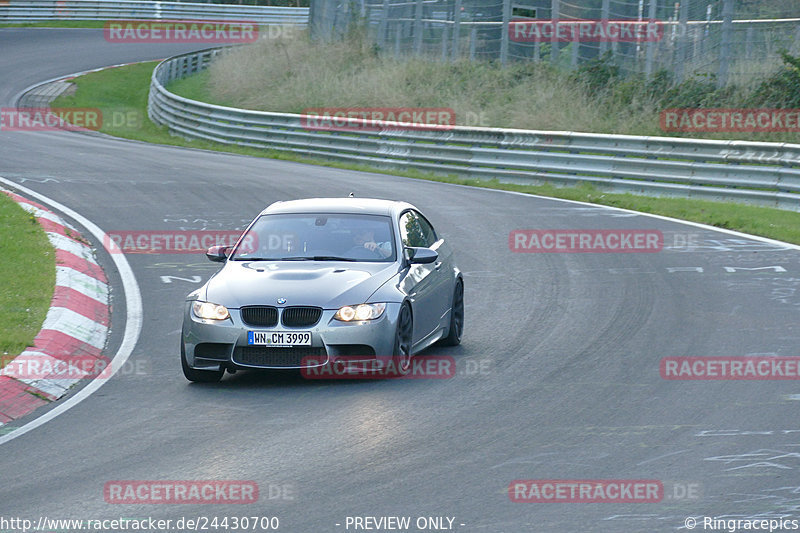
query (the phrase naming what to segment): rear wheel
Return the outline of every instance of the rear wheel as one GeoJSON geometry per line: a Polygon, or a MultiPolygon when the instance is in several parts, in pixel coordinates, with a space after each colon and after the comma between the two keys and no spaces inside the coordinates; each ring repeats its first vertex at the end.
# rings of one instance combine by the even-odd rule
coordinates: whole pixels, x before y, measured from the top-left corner
{"type": "Polygon", "coordinates": [[[463,333],[464,319],[464,309],[463,286],[463,282],[459,279],[454,290],[453,303],[451,310],[451,317],[448,336],[441,340],[441,344],[448,346],[456,346],[460,344],[463,333]]]}
{"type": "Polygon", "coordinates": [[[186,360],[185,347],[183,340],[181,342],[181,362],[184,375],[189,381],[207,383],[219,382],[224,374],[224,370],[200,370],[191,368],[186,360]]]}
{"type": "Polygon", "coordinates": [[[413,320],[410,308],[408,304],[403,304],[398,317],[392,361],[399,374],[407,374],[410,369],[410,365],[413,333],[413,320]]]}

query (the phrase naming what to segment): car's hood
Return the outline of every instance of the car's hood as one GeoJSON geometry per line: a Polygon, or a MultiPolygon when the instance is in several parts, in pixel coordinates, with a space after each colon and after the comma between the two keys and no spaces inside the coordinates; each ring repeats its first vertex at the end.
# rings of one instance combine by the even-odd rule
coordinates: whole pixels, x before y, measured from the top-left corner
{"type": "Polygon", "coordinates": [[[251,305],[276,305],[279,298],[286,298],[285,306],[300,305],[318,306],[326,309],[336,309],[342,306],[367,302],[370,295],[397,272],[397,263],[361,263],[305,261],[301,262],[228,261],[223,269],[209,281],[206,287],[206,300],[233,308],[251,305]]]}

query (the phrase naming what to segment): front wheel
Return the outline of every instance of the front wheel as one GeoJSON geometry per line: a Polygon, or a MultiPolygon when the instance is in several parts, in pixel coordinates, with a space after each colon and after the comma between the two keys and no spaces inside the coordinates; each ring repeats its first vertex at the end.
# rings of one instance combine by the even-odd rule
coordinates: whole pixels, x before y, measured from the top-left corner
{"type": "Polygon", "coordinates": [[[190,381],[204,383],[214,383],[220,381],[224,374],[224,369],[220,370],[200,370],[191,368],[186,360],[185,347],[183,340],[181,342],[181,363],[184,376],[190,381]]]}
{"type": "Polygon", "coordinates": [[[464,313],[463,282],[459,279],[454,290],[453,303],[451,310],[451,317],[448,336],[442,339],[441,343],[446,346],[456,346],[460,344],[463,333],[464,321],[464,313]]]}
{"type": "Polygon", "coordinates": [[[406,375],[410,369],[411,354],[413,333],[413,320],[410,308],[408,304],[403,304],[400,310],[398,317],[394,346],[392,357],[392,362],[399,375],[406,375]]]}

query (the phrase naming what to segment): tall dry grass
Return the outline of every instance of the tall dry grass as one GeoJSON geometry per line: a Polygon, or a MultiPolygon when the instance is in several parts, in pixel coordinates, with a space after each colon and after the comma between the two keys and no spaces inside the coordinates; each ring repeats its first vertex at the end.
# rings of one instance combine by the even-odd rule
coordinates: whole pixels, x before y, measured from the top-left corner
{"type": "MultiPolygon", "coordinates": [[[[737,83],[717,92],[713,83],[694,76],[679,87],[662,86],[648,87],[643,78],[610,78],[598,85],[587,70],[580,76],[545,62],[518,62],[503,68],[496,63],[463,61],[443,63],[436,58],[412,57],[395,58],[387,54],[378,54],[371,41],[356,33],[343,40],[324,44],[310,41],[305,32],[279,32],[280,37],[263,39],[253,44],[233,49],[213,62],[207,73],[208,84],[200,90],[210,101],[254,110],[299,113],[308,108],[327,107],[443,107],[453,109],[459,125],[564,131],[617,133],[640,135],[666,135],[660,128],[659,116],[662,109],[672,107],[744,107],[749,93],[765,79],[753,73],[758,69],[780,69],[780,59],[757,64],[739,57],[732,63],[730,75],[737,83]]],[[[724,133],[692,134],[699,138],[735,138],[768,141],[785,140],[787,133],[724,133]]]]}
{"type": "Polygon", "coordinates": [[[619,110],[597,105],[596,97],[546,63],[519,63],[504,69],[490,63],[462,61],[448,64],[422,58],[395,58],[377,54],[369,41],[356,36],[337,42],[321,44],[311,42],[303,32],[289,37],[268,39],[231,51],[214,62],[209,69],[209,91],[213,100],[248,109],[297,113],[309,107],[445,107],[455,110],[457,123],[462,125],[570,131],[625,131],[648,134],[658,133],[658,122],[653,120],[654,107],[645,102],[619,110]]]}

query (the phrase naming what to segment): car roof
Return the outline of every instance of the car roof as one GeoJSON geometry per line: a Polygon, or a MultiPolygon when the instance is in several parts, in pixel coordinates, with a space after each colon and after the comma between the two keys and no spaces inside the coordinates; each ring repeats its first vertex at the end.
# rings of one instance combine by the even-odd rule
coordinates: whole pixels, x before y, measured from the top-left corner
{"type": "Polygon", "coordinates": [[[262,211],[262,214],[316,213],[368,214],[389,216],[398,214],[406,209],[416,209],[413,205],[400,201],[369,198],[341,197],[343,198],[313,198],[275,202],[262,211]]]}

